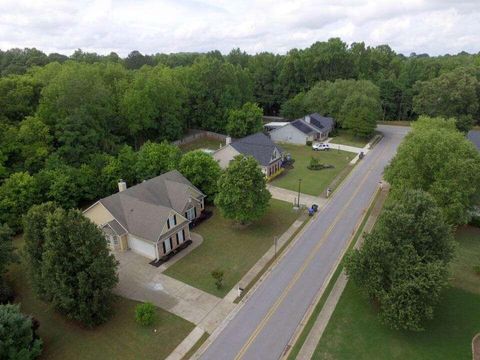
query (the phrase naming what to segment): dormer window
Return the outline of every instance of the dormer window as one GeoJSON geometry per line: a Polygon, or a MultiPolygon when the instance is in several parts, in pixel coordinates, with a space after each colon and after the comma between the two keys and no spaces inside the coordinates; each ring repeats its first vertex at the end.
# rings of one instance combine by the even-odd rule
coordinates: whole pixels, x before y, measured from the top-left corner
{"type": "Polygon", "coordinates": [[[176,220],[176,216],[174,213],[172,216],[171,214],[167,220],[167,228],[169,229],[173,227],[177,224],[176,220]]]}

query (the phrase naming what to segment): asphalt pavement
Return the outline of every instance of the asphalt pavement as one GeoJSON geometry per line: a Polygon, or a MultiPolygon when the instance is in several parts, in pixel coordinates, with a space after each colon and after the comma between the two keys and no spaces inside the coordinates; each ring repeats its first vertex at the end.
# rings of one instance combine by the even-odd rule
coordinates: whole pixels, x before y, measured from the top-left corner
{"type": "Polygon", "coordinates": [[[344,182],[302,234],[236,314],[221,331],[202,355],[201,359],[225,360],[232,359],[256,359],[260,360],[279,359],[285,351],[288,343],[316,295],[325,284],[337,265],[354,231],[357,224],[368,207],[382,177],[383,169],[393,157],[399,144],[409,129],[403,127],[382,125],[377,128],[385,136],[358,164],[344,182]]]}

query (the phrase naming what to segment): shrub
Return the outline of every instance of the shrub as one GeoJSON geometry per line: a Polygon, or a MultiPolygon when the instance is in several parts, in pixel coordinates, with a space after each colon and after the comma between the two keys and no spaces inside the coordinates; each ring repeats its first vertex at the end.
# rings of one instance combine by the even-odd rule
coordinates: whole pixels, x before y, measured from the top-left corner
{"type": "Polygon", "coordinates": [[[318,159],[312,156],[309,164],[307,167],[307,169],[312,170],[320,170],[328,168],[333,168],[333,165],[325,164],[320,163],[318,159]]]}
{"type": "Polygon", "coordinates": [[[149,326],[153,324],[155,322],[156,318],[156,309],[155,307],[152,303],[148,302],[144,302],[146,303],[139,304],[136,306],[135,311],[135,318],[137,322],[138,323],[143,326],[149,326]]]}
{"type": "Polygon", "coordinates": [[[306,145],[308,146],[312,146],[312,141],[306,141],[306,145]]]}
{"type": "Polygon", "coordinates": [[[218,269],[211,272],[211,276],[214,278],[216,287],[217,289],[221,289],[223,286],[224,272],[221,270],[218,269]]]}

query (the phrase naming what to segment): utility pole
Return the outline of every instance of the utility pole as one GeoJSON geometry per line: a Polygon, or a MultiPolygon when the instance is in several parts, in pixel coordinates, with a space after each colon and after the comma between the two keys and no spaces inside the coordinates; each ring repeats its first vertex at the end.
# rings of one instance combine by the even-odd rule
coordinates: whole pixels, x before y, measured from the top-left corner
{"type": "Polygon", "coordinates": [[[277,241],[278,239],[275,235],[274,240],[274,258],[276,261],[277,253],[277,241]]]}

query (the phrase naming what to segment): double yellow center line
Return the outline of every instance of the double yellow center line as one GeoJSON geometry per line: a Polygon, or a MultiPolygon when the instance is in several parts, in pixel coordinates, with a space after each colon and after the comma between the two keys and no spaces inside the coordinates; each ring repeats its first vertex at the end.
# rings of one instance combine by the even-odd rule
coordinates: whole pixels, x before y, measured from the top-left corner
{"type": "Polygon", "coordinates": [[[362,186],[368,178],[369,175],[376,166],[382,157],[382,153],[379,154],[373,165],[367,171],[357,188],[339,214],[335,217],[334,221],[327,230],[301,267],[295,274],[295,275],[259,324],[240,350],[234,360],[238,360],[242,358],[260,332],[261,332],[269,320],[273,315],[296,283],[297,282],[318,252],[325,241],[328,237],[360,190],[362,186]]]}

